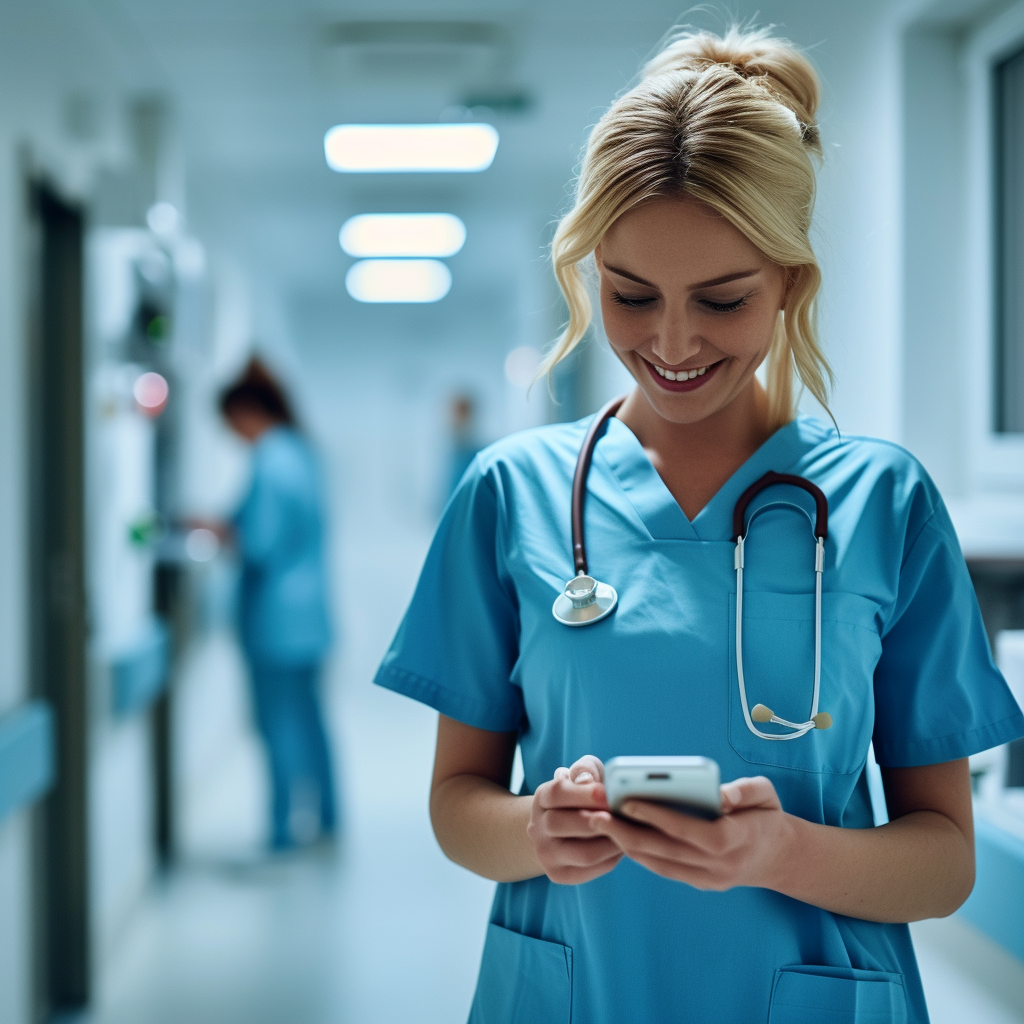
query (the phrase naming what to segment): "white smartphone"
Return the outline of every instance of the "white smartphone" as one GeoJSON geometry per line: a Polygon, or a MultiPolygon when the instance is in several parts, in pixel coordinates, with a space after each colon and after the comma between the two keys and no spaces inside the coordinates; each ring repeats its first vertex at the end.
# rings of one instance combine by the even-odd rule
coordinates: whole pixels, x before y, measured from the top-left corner
{"type": "Polygon", "coordinates": [[[658,802],[692,815],[708,819],[721,817],[720,772],[718,764],[712,759],[700,756],[626,756],[612,758],[605,766],[605,784],[609,806],[617,814],[626,799],[635,798],[658,802]]]}

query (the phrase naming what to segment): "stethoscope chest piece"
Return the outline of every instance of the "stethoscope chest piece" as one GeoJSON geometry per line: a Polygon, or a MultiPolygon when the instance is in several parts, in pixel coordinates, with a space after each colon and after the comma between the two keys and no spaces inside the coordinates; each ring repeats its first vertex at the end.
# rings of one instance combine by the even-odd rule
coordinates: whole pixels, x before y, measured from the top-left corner
{"type": "Polygon", "coordinates": [[[580,574],[566,583],[563,593],[556,598],[552,607],[552,613],[559,622],[569,626],[589,625],[606,617],[613,611],[617,603],[617,593],[612,586],[600,582],[588,575],[580,574]]]}

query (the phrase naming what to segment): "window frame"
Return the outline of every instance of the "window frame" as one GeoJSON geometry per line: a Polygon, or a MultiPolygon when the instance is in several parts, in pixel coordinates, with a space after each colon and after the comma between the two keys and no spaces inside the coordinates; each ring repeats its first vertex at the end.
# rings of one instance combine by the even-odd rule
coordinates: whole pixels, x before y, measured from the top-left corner
{"type": "Polygon", "coordinates": [[[995,67],[1024,48],[1024,2],[1020,2],[978,27],[967,39],[964,54],[964,69],[967,86],[967,163],[968,205],[965,294],[968,314],[965,318],[968,365],[968,415],[969,447],[968,471],[973,491],[1024,490],[1024,433],[1000,433],[995,430],[996,397],[995,388],[999,288],[997,254],[999,238],[997,222],[997,115],[995,67]]]}

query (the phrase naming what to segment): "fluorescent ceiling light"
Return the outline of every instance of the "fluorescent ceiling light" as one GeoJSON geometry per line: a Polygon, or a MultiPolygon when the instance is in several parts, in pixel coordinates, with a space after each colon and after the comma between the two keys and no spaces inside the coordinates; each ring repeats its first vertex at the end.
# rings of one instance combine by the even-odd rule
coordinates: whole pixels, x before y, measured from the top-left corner
{"type": "Polygon", "coordinates": [[[476,172],[485,170],[493,161],[499,139],[497,130],[487,123],[456,123],[452,124],[363,124],[338,125],[329,130],[324,137],[324,149],[328,165],[335,171],[354,173],[385,172],[476,172]]]}
{"type": "Polygon", "coordinates": [[[460,218],[451,214],[439,213],[417,213],[413,214],[364,214],[355,216],[346,221],[339,234],[340,245],[347,254],[354,257],[449,257],[459,252],[465,242],[466,230],[460,218]]]}
{"type": "Polygon", "coordinates": [[[450,290],[452,279],[448,267],[440,261],[428,259],[365,259],[352,265],[346,275],[346,287],[350,295],[358,301],[368,303],[424,303],[435,302],[443,298],[450,290]]]}

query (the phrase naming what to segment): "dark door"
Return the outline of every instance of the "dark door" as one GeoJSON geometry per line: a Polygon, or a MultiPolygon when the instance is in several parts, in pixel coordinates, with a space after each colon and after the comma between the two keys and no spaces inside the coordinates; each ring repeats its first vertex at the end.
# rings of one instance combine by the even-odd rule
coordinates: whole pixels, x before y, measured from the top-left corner
{"type": "Polygon", "coordinates": [[[87,1005],[90,989],[87,812],[86,611],[84,569],[83,290],[83,214],[45,185],[30,187],[30,217],[35,284],[30,362],[31,429],[29,458],[30,482],[32,668],[36,693],[51,701],[56,721],[57,782],[41,811],[38,864],[39,982],[40,1017],[87,1005]]]}

